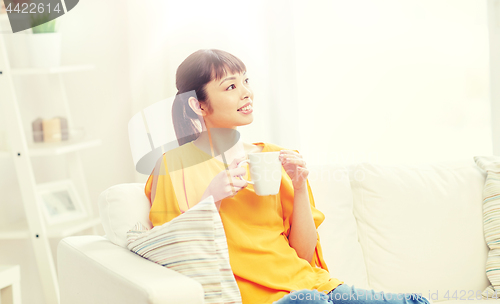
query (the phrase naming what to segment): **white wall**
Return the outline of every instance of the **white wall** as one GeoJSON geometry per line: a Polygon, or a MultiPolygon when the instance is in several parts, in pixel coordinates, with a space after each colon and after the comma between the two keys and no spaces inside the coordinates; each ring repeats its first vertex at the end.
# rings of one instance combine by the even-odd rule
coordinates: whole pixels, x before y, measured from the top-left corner
{"type": "Polygon", "coordinates": [[[475,155],[492,155],[490,106],[488,98],[488,35],[486,23],[486,2],[475,0],[406,1],[390,0],[356,0],[352,1],[295,1],[297,70],[300,111],[302,150],[312,162],[346,162],[369,161],[381,163],[416,162],[429,162],[471,158],[475,155]]]}
{"type": "Polygon", "coordinates": [[[500,58],[498,55],[500,51],[500,1],[496,0],[487,0],[488,12],[489,38],[490,43],[489,44],[490,75],[490,85],[491,113],[491,123],[494,155],[500,155],[500,88],[496,85],[500,80],[500,58]]]}
{"type": "MultiPolygon", "coordinates": [[[[134,182],[134,170],[127,138],[127,124],[131,114],[131,106],[127,22],[127,6],[118,5],[118,1],[106,1],[89,0],[81,2],[65,16],[61,17],[62,49],[62,64],[95,64],[97,68],[92,71],[64,75],[67,92],[74,118],[74,125],[83,128],[90,137],[101,138],[103,142],[102,146],[82,151],[81,153],[94,210],[97,211],[97,198],[100,192],[115,184],[129,182],[134,182]]],[[[0,242],[0,263],[5,264],[21,264],[21,286],[23,303],[38,304],[44,303],[36,265],[29,241],[1,241],[0,242]]],[[[43,76],[28,76],[21,79],[16,79],[15,84],[21,104],[21,111],[26,121],[25,128],[38,115],[48,119],[61,111],[45,89],[48,83],[43,76]]],[[[23,209],[16,174],[11,159],[0,159],[0,223],[5,224],[24,218],[23,209]]],[[[42,182],[65,177],[65,157],[53,157],[33,160],[37,182],[42,182]]],[[[27,60],[22,44],[10,49],[9,55],[16,56],[12,62],[22,64],[27,60]]],[[[22,38],[23,33],[7,35],[6,41],[11,47],[22,38]]],[[[54,239],[50,242],[55,257],[58,239],[54,239]]],[[[81,234],[91,234],[91,231],[85,231],[81,234]]],[[[105,234],[100,226],[99,233],[105,234]]]]}

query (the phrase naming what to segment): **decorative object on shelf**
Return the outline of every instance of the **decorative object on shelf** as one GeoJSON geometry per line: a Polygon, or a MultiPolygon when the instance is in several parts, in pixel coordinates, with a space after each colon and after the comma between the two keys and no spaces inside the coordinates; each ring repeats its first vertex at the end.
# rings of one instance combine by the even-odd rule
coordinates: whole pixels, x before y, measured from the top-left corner
{"type": "MultiPolygon", "coordinates": [[[[45,142],[46,143],[65,141],[69,139],[70,135],[70,131],[68,128],[68,123],[66,118],[58,116],[51,119],[45,120],[41,118],[35,119],[32,123],[33,138],[35,143],[45,142]]],[[[74,130],[73,133],[74,133],[72,137],[82,137],[78,136],[79,130],[74,130]]]]}
{"type": "Polygon", "coordinates": [[[69,135],[68,124],[67,119],[63,117],[55,117],[60,121],[61,139],[63,141],[65,141],[69,139],[69,135]]]}
{"type": "Polygon", "coordinates": [[[77,194],[76,188],[71,180],[64,180],[62,181],[46,183],[37,185],[37,189],[40,201],[43,205],[42,208],[47,224],[52,225],[86,217],[87,214],[80,199],[77,194]]]}
{"type": "Polygon", "coordinates": [[[32,123],[32,128],[34,143],[43,142],[44,138],[43,137],[43,127],[42,122],[44,121],[40,118],[36,118],[32,123]]]}
{"type": "Polygon", "coordinates": [[[50,20],[50,13],[45,13],[43,14],[39,14],[35,17],[31,14],[31,20],[32,24],[40,24],[37,26],[32,27],[32,35],[27,36],[30,53],[32,67],[49,67],[60,66],[61,62],[61,34],[57,32],[56,25],[57,19],[50,20]]]}
{"type": "Polygon", "coordinates": [[[44,142],[50,143],[51,142],[60,142],[61,140],[61,124],[59,119],[57,118],[52,118],[54,119],[43,120],[42,123],[43,134],[44,142]]]}

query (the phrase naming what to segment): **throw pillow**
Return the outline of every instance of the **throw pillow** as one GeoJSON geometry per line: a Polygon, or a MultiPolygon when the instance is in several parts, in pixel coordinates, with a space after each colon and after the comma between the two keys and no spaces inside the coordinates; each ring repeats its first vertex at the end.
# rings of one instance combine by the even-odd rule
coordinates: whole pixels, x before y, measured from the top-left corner
{"type": "Polygon", "coordinates": [[[212,196],[211,196],[165,224],[148,229],[139,222],[127,233],[128,248],[133,252],[149,260],[174,270],[196,280],[203,286],[205,303],[242,303],[240,292],[230,266],[227,242],[223,226],[212,196]]]}
{"type": "Polygon", "coordinates": [[[474,159],[477,165],[487,172],[485,184],[483,190],[483,212],[484,234],[486,242],[490,249],[487,260],[486,267],[486,274],[491,284],[482,293],[483,299],[488,299],[500,297],[500,234],[498,228],[500,225],[500,156],[475,156],[474,159]]]}

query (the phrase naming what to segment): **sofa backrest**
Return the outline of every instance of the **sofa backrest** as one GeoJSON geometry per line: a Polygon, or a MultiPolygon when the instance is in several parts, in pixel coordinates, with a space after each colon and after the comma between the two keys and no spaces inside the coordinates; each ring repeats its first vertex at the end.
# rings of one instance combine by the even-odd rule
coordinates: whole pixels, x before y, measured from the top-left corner
{"type": "Polygon", "coordinates": [[[308,177],[315,203],[315,207],[325,215],[325,219],[318,229],[323,256],[329,270],[331,277],[337,278],[347,284],[366,289],[369,287],[367,279],[367,273],[362,250],[358,240],[358,236],[356,220],[353,213],[353,200],[348,171],[347,167],[340,165],[323,165],[321,166],[309,166],[310,173],[308,177]]]}
{"type": "Polygon", "coordinates": [[[470,160],[412,165],[376,165],[368,163],[361,163],[350,167],[354,212],[356,218],[359,241],[364,255],[369,285],[375,290],[387,292],[418,292],[425,296],[437,293],[439,301],[445,299],[447,290],[450,298],[455,291],[459,298],[466,292],[466,298],[470,296],[470,291],[481,291],[489,285],[485,273],[485,266],[488,250],[483,233],[482,192],[486,175],[475,165],[472,156],[470,160]]]}

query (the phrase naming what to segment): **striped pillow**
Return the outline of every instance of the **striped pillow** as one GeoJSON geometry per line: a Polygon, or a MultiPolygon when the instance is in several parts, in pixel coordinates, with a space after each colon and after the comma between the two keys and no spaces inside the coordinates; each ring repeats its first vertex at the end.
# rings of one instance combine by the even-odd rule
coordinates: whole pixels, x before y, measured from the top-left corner
{"type": "Polygon", "coordinates": [[[489,299],[494,298],[495,294],[500,297],[500,231],[498,227],[500,226],[500,157],[496,156],[475,156],[474,159],[478,166],[487,172],[487,176],[483,190],[483,212],[484,234],[486,242],[490,249],[487,260],[486,267],[486,274],[491,284],[482,293],[484,299],[489,299]]]}
{"type": "Polygon", "coordinates": [[[197,281],[203,286],[205,303],[242,303],[240,292],[230,266],[227,242],[223,226],[212,196],[211,196],[163,225],[154,227],[150,231],[139,222],[127,233],[127,247],[133,252],[149,260],[179,272],[197,281]]]}

